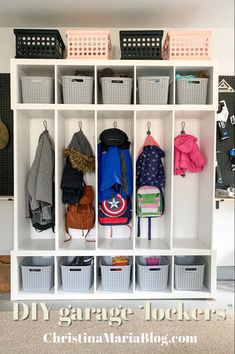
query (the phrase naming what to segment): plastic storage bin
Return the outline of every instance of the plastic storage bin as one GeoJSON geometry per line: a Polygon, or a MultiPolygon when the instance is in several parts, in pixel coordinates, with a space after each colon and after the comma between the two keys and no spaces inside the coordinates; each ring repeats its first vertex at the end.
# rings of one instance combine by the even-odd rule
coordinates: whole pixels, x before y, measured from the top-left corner
{"type": "Polygon", "coordinates": [[[162,59],[162,43],[163,31],[159,30],[154,30],[152,31],[146,30],[144,31],[120,31],[119,35],[120,35],[121,59],[162,59]]]}
{"type": "Polygon", "coordinates": [[[112,77],[103,77],[100,79],[102,90],[102,100],[103,104],[130,104],[132,95],[133,80],[132,78],[112,77]]]}
{"type": "Polygon", "coordinates": [[[93,81],[94,81],[93,77],[85,76],[62,76],[63,99],[64,104],[90,104],[92,103],[93,93],[93,81]]]}
{"type": "Polygon", "coordinates": [[[151,291],[164,290],[167,288],[168,280],[169,266],[169,262],[167,258],[165,257],[160,257],[160,260],[159,265],[152,265],[150,266],[146,265],[146,261],[145,261],[144,257],[137,257],[137,281],[139,286],[141,290],[151,291]]]}
{"type": "Polygon", "coordinates": [[[93,260],[91,265],[83,266],[69,266],[68,264],[69,262],[68,257],[63,257],[60,264],[61,269],[62,287],[64,291],[74,291],[85,292],[89,291],[93,283],[93,260]]]}
{"type": "Polygon", "coordinates": [[[38,58],[59,59],[63,58],[64,54],[65,46],[63,41],[58,30],[52,30],[44,29],[46,30],[34,29],[14,29],[14,33],[16,37],[16,53],[15,58],[38,58]]]}
{"type": "Polygon", "coordinates": [[[22,95],[23,103],[53,103],[54,101],[54,82],[53,78],[49,77],[35,76],[34,77],[30,76],[22,76],[21,79],[22,91],[22,95]]]}
{"type": "Polygon", "coordinates": [[[187,256],[176,256],[175,259],[174,272],[175,270],[175,288],[178,290],[199,290],[203,288],[204,277],[204,273],[206,262],[201,257],[187,256]]]}
{"type": "Polygon", "coordinates": [[[179,104],[206,104],[207,102],[207,96],[208,78],[180,78],[176,79],[176,103],[179,104]]]}
{"type": "Polygon", "coordinates": [[[21,268],[22,282],[22,286],[24,291],[49,291],[53,286],[53,257],[26,257],[22,262],[20,266],[21,268]]]}
{"type": "Polygon", "coordinates": [[[101,273],[101,279],[102,289],[105,291],[118,291],[122,292],[124,291],[128,291],[130,287],[131,272],[132,262],[132,258],[129,257],[129,265],[119,266],[112,266],[112,257],[105,256],[107,257],[101,257],[100,261],[101,273]]]}
{"type": "Polygon", "coordinates": [[[166,76],[148,76],[146,77],[139,77],[138,80],[139,102],[141,104],[161,104],[163,105],[168,103],[168,97],[170,78],[166,76]]]}
{"type": "Polygon", "coordinates": [[[163,58],[171,60],[210,60],[210,43],[211,31],[168,31],[164,44],[163,49],[163,58]]]}
{"type": "Polygon", "coordinates": [[[87,31],[81,30],[66,30],[67,42],[67,59],[108,59],[111,49],[111,44],[110,35],[109,31],[101,30],[85,30],[87,31]]]}

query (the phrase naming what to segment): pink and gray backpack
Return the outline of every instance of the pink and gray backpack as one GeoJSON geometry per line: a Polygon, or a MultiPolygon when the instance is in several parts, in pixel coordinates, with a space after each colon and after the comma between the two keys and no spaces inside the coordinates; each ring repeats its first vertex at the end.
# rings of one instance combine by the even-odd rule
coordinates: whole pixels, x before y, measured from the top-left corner
{"type": "Polygon", "coordinates": [[[165,186],[165,176],[164,167],[161,160],[165,155],[164,151],[157,146],[145,146],[142,152],[138,158],[136,164],[136,212],[138,219],[138,231],[137,236],[140,237],[140,218],[148,218],[148,239],[151,240],[151,218],[159,217],[163,215],[165,206],[164,199],[163,187],[165,186]]]}

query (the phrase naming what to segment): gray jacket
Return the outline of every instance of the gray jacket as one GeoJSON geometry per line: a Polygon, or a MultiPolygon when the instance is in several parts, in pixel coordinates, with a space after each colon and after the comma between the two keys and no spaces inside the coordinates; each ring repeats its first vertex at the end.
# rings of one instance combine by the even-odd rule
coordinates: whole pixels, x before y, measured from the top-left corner
{"type": "Polygon", "coordinates": [[[31,217],[32,223],[37,222],[42,225],[46,224],[54,218],[53,184],[54,180],[54,145],[52,140],[49,135],[49,133],[46,129],[39,137],[38,145],[36,151],[35,158],[29,172],[27,184],[26,189],[26,217],[31,217]]]}

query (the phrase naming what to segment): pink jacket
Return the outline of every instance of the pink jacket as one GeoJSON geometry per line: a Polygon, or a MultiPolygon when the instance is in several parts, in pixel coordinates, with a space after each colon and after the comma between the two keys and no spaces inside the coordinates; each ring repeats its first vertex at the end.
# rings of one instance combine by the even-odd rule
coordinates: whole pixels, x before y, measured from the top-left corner
{"type": "Polygon", "coordinates": [[[186,171],[193,172],[198,172],[202,171],[204,166],[206,162],[196,143],[198,139],[192,135],[186,134],[181,134],[176,136],[174,140],[174,175],[183,175],[186,171]]]}

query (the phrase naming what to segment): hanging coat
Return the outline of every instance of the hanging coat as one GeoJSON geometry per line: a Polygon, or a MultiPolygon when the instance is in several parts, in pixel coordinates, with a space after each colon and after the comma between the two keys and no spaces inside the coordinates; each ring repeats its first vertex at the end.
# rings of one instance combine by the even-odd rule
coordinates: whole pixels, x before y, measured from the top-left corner
{"type": "Polygon", "coordinates": [[[91,173],[95,171],[95,158],[90,144],[88,140],[84,134],[82,129],[74,134],[70,143],[68,147],[64,150],[64,154],[66,157],[66,163],[64,168],[61,182],[62,196],[62,203],[74,204],[78,203],[83,194],[84,180],[84,173],[91,173]]]}
{"type": "Polygon", "coordinates": [[[174,140],[174,175],[185,175],[186,171],[193,172],[201,172],[206,162],[197,144],[197,138],[191,135],[187,134],[181,134],[176,136],[174,140]]]}
{"type": "Polygon", "coordinates": [[[159,187],[165,187],[165,176],[164,167],[161,159],[165,157],[165,153],[160,147],[155,145],[145,146],[142,153],[138,158],[136,164],[136,188],[138,188],[145,185],[159,187]]]}
{"type": "Polygon", "coordinates": [[[36,151],[35,158],[29,172],[26,191],[26,217],[31,217],[33,225],[35,224],[42,225],[49,225],[54,223],[54,153],[54,146],[52,141],[47,130],[45,130],[39,137],[38,145],[36,151]]]}

